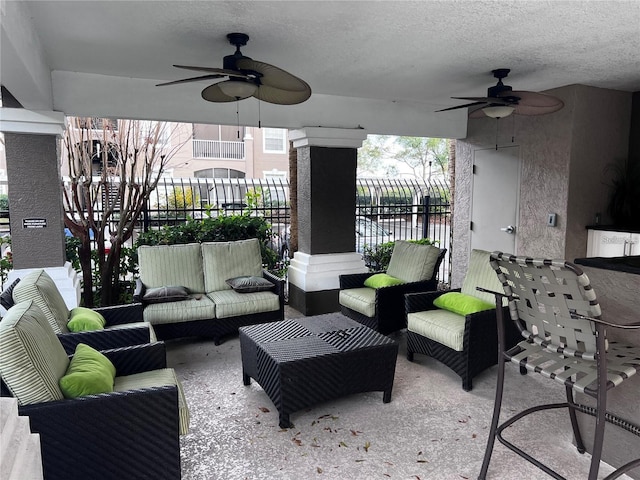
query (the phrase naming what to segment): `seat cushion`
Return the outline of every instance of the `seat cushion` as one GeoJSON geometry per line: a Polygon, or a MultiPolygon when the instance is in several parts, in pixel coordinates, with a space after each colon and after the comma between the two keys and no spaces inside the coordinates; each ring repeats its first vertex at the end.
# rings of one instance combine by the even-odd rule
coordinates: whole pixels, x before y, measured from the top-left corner
{"type": "Polygon", "coordinates": [[[120,376],[115,378],[114,391],[120,392],[139,389],[166,386],[178,386],[178,404],[180,420],[179,425],[181,435],[188,433],[190,419],[188,407],[182,386],[177,378],[174,370],[170,368],[154,370],[126,376],[120,376]]]}
{"type": "Polygon", "coordinates": [[[150,304],[145,307],[143,311],[143,319],[153,325],[156,324],[177,323],[195,320],[201,320],[212,319],[216,317],[216,306],[213,301],[203,294],[190,295],[188,300],[176,302],[156,303],[150,304]]]}
{"type": "Polygon", "coordinates": [[[146,288],[152,288],[168,286],[182,286],[187,288],[190,293],[204,293],[203,267],[200,244],[194,243],[192,244],[162,245],[156,246],[139,246],[138,251],[140,279],[146,288]]]}
{"type": "Polygon", "coordinates": [[[441,252],[440,248],[430,245],[424,245],[403,241],[396,241],[389,265],[387,269],[387,274],[400,279],[406,282],[414,282],[432,279],[435,273],[435,267],[441,252]]]}
{"type": "Polygon", "coordinates": [[[280,307],[278,294],[266,291],[250,293],[239,293],[233,290],[223,290],[206,294],[214,301],[215,305],[216,318],[223,318],[274,311],[278,310],[280,307]]]}
{"type": "Polygon", "coordinates": [[[29,273],[23,277],[19,283],[14,287],[13,294],[13,298],[16,303],[32,300],[40,309],[56,334],[63,333],[68,333],[67,323],[70,313],[62,296],[50,276],[43,270],[39,269],[29,273]]]}
{"type": "Polygon", "coordinates": [[[376,291],[372,288],[365,287],[361,288],[357,288],[340,290],[339,295],[339,303],[344,306],[360,313],[368,317],[374,317],[376,312],[376,291]]]}
{"type": "Polygon", "coordinates": [[[229,242],[206,242],[202,244],[202,255],[203,259],[205,292],[207,293],[232,289],[225,281],[234,277],[248,276],[262,277],[262,258],[258,239],[245,240],[229,242]]]}
{"type": "Polygon", "coordinates": [[[408,331],[410,331],[435,341],[457,351],[463,351],[463,342],[465,323],[465,317],[446,310],[437,309],[433,310],[423,311],[408,314],[408,331]]]}
{"type": "Polygon", "coordinates": [[[19,405],[25,405],[64,399],[58,384],[59,379],[65,374],[69,364],[69,358],[49,323],[40,309],[32,300],[14,305],[7,313],[0,323],[0,375],[9,389],[18,400],[19,405]]]}
{"type": "Polygon", "coordinates": [[[109,331],[114,330],[134,328],[139,328],[143,327],[149,329],[149,342],[152,343],[158,341],[153,327],[150,322],[133,322],[129,323],[119,324],[113,325],[108,328],[109,331]]]}

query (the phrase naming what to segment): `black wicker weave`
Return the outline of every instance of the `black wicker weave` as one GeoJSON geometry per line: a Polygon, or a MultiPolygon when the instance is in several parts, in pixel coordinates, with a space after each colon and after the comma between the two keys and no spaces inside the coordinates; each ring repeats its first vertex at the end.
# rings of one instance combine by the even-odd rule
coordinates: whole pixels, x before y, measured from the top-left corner
{"type": "Polygon", "coordinates": [[[123,328],[113,329],[108,327],[130,323],[142,322],[142,304],[131,304],[97,308],[95,311],[103,315],[106,321],[105,329],[86,332],[70,332],[57,335],[67,354],[73,354],[78,343],[84,343],[98,350],[103,350],[147,343],[151,341],[150,331],[149,327],[141,324],[130,328],[123,328]]]}
{"type": "MultiPolygon", "coordinates": [[[[407,330],[407,360],[413,361],[415,353],[427,355],[446,365],[462,378],[462,386],[465,391],[470,391],[472,387],[472,379],[478,374],[497,363],[498,356],[496,312],[494,309],[466,315],[462,351],[456,351],[440,343],[411,331],[407,330]]],[[[405,308],[407,314],[422,311],[434,310],[433,301],[445,292],[428,292],[405,295],[405,308]]],[[[516,344],[521,338],[518,331],[510,326],[507,333],[507,341],[511,347],[516,344]]]]}
{"type": "MultiPolygon", "coordinates": [[[[44,480],[66,480],[181,479],[179,432],[178,391],[174,385],[88,396],[23,406],[19,406],[19,415],[28,416],[32,432],[40,434],[44,480]]],[[[116,366],[118,376],[166,367],[164,345],[159,343],[130,347],[104,352],[116,366]]]]}
{"type": "MultiPolygon", "coordinates": [[[[279,297],[279,310],[218,319],[206,319],[153,325],[157,338],[161,340],[196,336],[213,338],[216,345],[220,344],[224,337],[237,334],[240,327],[255,324],[279,321],[284,319],[284,301],[285,281],[267,271],[263,271],[263,277],[275,285],[274,291],[279,297]]],[[[136,295],[141,298],[144,292],[142,283],[138,280],[136,295]]]]}
{"type": "Polygon", "coordinates": [[[240,328],[240,336],[244,384],[248,385],[253,377],[263,388],[279,412],[279,424],[282,429],[291,427],[290,414],[317,403],[349,394],[372,391],[383,391],[383,403],[390,403],[398,349],[396,342],[340,314],[335,313],[268,324],[255,325],[240,328]]]}
{"type": "MultiPolygon", "coordinates": [[[[342,314],[385,335],[401,329],[406,328],[406,316],[404,310],[404,295],[409,293],[433,291],[437,290],[438,282],[437,273],[447,251],[443,248],[434,267],[434,277],[430,280],[408,283],[376,289],[376,298],[375,315],[371,318],[345,306],[340,305],[342,314]]],[[[378,272],[368,273],[339,275],[340,289],[362,288],[366,279],[378,272]]]]}

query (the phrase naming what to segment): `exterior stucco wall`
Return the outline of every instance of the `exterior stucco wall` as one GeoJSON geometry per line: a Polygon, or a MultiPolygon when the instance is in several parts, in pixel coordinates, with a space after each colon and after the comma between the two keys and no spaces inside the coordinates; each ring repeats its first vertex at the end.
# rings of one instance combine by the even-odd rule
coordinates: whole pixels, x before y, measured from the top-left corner
{"type": "MultiPolygon", "coordinates": [[[[547,92],[565,101],[565,108],[552,114],[534,117],[512,116],[499,121],[498,145],[511,145],[511,135],[514,134],[514,144],[521,145],[522,169],[519,214],[515,253],[522,255],[573,259],[586,256],[586,226],[595,222],[595,213],[606,213],[607,189],[602,173],[607,164],[627,155],[632,94],[578,85],[572,85],[547,92]],[[557,227],[545,227],[547,213],[557,213],[557,227]]],[[[467,138],[456,142],[456,181],[452,286],[460,286],[466,270],[470,247],[470,204],[472,196],[472,167],[474,150],[489,147],[496,144],[496,119],[470,119],[467,138]]]]}

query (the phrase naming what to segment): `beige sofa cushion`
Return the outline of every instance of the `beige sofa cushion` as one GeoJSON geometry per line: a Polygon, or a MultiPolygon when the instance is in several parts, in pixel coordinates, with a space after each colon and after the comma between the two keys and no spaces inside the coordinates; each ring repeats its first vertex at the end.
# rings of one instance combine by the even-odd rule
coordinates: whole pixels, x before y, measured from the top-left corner
{"type": "Polygon", "coordinates": [[[64,399],[58,384],[59,379],[64,375],[69,364],[69,359],[51,326],[38,306],[32,300],[14,305],[7,313],[0,323],[0,375],[21,406],[25,405],[64,399]]]}
{"type": "Polygon", "coordinates": [[[279,310],[279,298],[277,294],[267,291],[248,293],[239,293],[230,289],[211,292],[207,294],[215,303],[216,307],[216,318],[224,318],[279,310]]]}
{"type": "Polygon", "coordinates": [[[214,319],[216,316],[216,307],[212,300],[204,294],[191,295],[188,300],[173,302],[169,302],[155,303],[146,305],[143,311],[143,319],[153,325],[158,324],[176,323],[197,320],[203,320],[214,319]]]}
{"type": "Polygon", "coordinates": [[[204,285],[206,293],[232,289],[225,281],[231,278],[243,276],[262,276],[262,261],[259,239],[250,239],[241,241],[225,242],[207,242],[202,244],[202,262],[204,269],[204,285]]]}
{"type": "Polygon", "coordinates": [[[446,310],[438,309],[408,314],[408,323],[407,330],[426,337],[451,348],[457,351],[463,351],[463,344],[465,321],[465,317],[446,310]]]}
{"type": "Polygon", "coordinates": [[[400,279],[406,282],[414,282],[428,280],[434,276],[434,269],[441,251],[439,248],[431,245],[422,245],[405,241],[396,241],[389,265],[387,269],[387,274],[400,279]]]}
{"type": "Polygon", "coordinates": [[[340,290],[339,295],[339,303],[344,306],[371,318],[375,316],[376,300],[376,290],[372,288],[364,287],[362,288],[356,288],[340,290]]]}
{"type": "Polygon", "coordinates": [[[156,246],[139,246],[138,251],[140,278],[146,288],[151,288],[167,286],[182,286],[187,288],[190,293],[204,293],[203,267],[200,244],[194,243],[192,244],[162,245],[156,246]]]}
{"type": "Polygon", "coordinates": [[[51,277],[43,270],[39,269],[25,275],[15,287],[12,295],[15,303],[23,302],[32,300],[41,310],[53,330],[56,334],[63,333],[68,333],[67,323],[70,312],[63,298],[51,277]]]}

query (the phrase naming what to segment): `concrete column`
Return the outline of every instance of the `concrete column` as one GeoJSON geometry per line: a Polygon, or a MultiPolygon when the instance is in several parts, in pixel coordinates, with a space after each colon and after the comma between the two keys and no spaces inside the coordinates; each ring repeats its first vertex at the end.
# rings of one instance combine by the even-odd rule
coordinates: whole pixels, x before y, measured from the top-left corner
{"type": "Polygon", "coordinates": [[[21,108],[0,108],[0,130],[4,133],[9,192],[11,238],[14,269],[9,278],[17,278],[33,268],[46,268],[61,290],[68,289],[73,291],[66,303],[76,306],[79,295],[79,287],[76,274],[66,263],[61,178],[58,154],[59,138],[64,131],[65,123],[64,113],[49,111],[32,111],[21,108]]]}
{"type": "Polygon", "coordinates": [[[310,127],[302,130],[291,131],[289,137],[297,151],[298,249],[290,263],[289,272],[289,302],[291,306],[306,315],[315,315],[339,310],[338,295],[340,274],[367,272],[362,256],[355,252],[355,218],[357,149],[366,137],[366,131],[359,129],[346,129],[310,127]]]}

